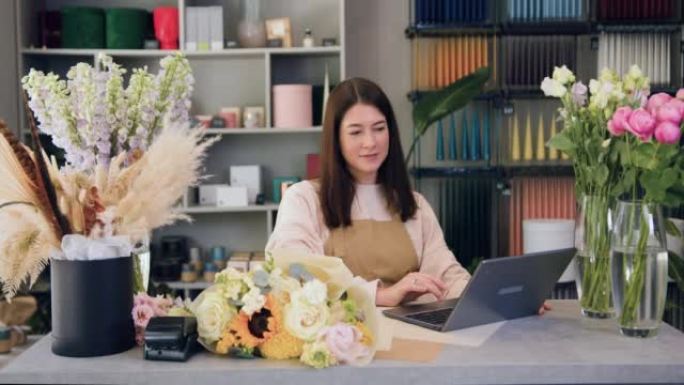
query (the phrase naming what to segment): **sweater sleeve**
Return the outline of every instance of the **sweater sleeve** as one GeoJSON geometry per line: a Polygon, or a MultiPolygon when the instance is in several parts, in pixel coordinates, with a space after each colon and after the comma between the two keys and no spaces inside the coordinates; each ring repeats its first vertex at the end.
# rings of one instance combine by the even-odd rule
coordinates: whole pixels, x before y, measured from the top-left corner
{"type": "MultiPolygon", "coordinates": [[[[423,245],[422,246],[422,256],[419,271],[441,279],[446,284],[449,289],[447,294],[447,298],[454,298],[460,296],[471,276],[466,269],[461,266],[452,252],[448,247],[444,239],[443,233],[436,216],[429,204],[422,195],[416,193],[418,208],[418,213],[421,224],[423,245]]],[[[416,302],[425,302],[437,300],[433,295],[429,294],[420,297],[416,302]]]]}
{"type": "Polygon", "coordinates": [[[300,250],[315,254],[324,254],[324,241],[321,227],[318,216],[318,197],[314,188],[309,182],[300,182],[288,188],[285,192],[279,205],[276,223],[273,231],[266,245],[266,251],[277,249],[289,249],[300,250]]]}

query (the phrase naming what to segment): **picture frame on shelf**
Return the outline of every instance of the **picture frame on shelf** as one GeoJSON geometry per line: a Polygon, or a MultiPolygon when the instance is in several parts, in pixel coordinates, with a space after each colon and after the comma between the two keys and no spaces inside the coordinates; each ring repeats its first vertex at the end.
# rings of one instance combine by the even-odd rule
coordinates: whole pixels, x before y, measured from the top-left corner
{"type": "Polygon", "coordinates": [[[275,39],[281,39],[283,44],[281,45],[286,48],[292,48],[292,43],[291,22],[289,17],[282,17],[280,18],[267,19],[265,22],[266,26],[267,38],[268,40],[275,39]]]}
{"type": "Polygon", "coordinates": [[[261,128],[265,127],[265,108],[262,106],[245,106],[243,113],[243,126],[246,128],[261,128]]]}

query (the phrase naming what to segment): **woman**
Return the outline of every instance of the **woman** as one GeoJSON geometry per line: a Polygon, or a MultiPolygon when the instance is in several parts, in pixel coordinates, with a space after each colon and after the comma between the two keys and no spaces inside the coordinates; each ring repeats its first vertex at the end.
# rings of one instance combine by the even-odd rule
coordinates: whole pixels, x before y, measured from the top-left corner
{"type": "Polygon", "coordinates": [[[412,191],[404,161],[396,119],[388,98],[375,83],[361,78],[353,78],[340,83],[331,93],[326,107],[322,139],[320,180],[300,182],[288,188],[281,202],[274,231],[267,245],[266,250],[282,248],[299,249],[314,253],[340,257],[355,275],[366,280],[369,290],[374,293],[378,306],[393,306],[413,300],[428,301],[459,296],[471,275],[458,263],[445,242],[437,218],[426,200],[418,193],[412,191]]]}

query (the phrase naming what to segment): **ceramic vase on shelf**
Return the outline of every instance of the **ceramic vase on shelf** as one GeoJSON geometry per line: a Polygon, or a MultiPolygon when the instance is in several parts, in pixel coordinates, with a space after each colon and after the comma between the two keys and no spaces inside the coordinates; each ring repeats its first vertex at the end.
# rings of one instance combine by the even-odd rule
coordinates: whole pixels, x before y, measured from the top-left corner
{"type": "Polygon", "coordinates": [[[668,258],[665,223],[660,205],[638,201],[618,201],[617,213],[612,232],[611,245],[611,275],[613,295],[617,316],[617,322],[621,333],[626,336],[637,337],[651,337],[656,335],[663,316],[668,280],[668,258]]]}
{"type": "Polygon", "coordinates": [[[264,47],[266,44],[266,32],[264,22],[261,18],[260,13],[260,0],[241,0],[241,6],[242,16],[238,26],[238,37],[239,43],[242,48],[255,48],[264,47]]]}
{"type": "Polygon", "coordinates": [[[575,261],[577,274],[576,283],[582,315],[589,318],[611,318],[614,314],[610,277],[610,207],[608,197],[586,195],[581,197],[578,209],[575,228],[575,246],[577,250],[575,261]]]}

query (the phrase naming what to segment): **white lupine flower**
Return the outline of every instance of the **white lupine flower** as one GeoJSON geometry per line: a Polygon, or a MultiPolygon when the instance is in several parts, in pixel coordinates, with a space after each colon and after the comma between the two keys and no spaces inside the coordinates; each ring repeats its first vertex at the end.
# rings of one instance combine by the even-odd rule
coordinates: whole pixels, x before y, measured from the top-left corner
{"type": "Polygon", "coordinates": [[[575,77],[572,71],[567,68],[564,64],[562,67],[555,67],[552,76],[553,80],[555,80],[564,85],[570,84],[575,82],[575,77]]]}
{"type": "Polygon", "coordinates": [[[545,77],[541,84],[541,88],[546,96],[558,97],[558,98],[562,97],[566,94],[567,90],[559,81],[552,79],[548,77],[545,77]]]}

